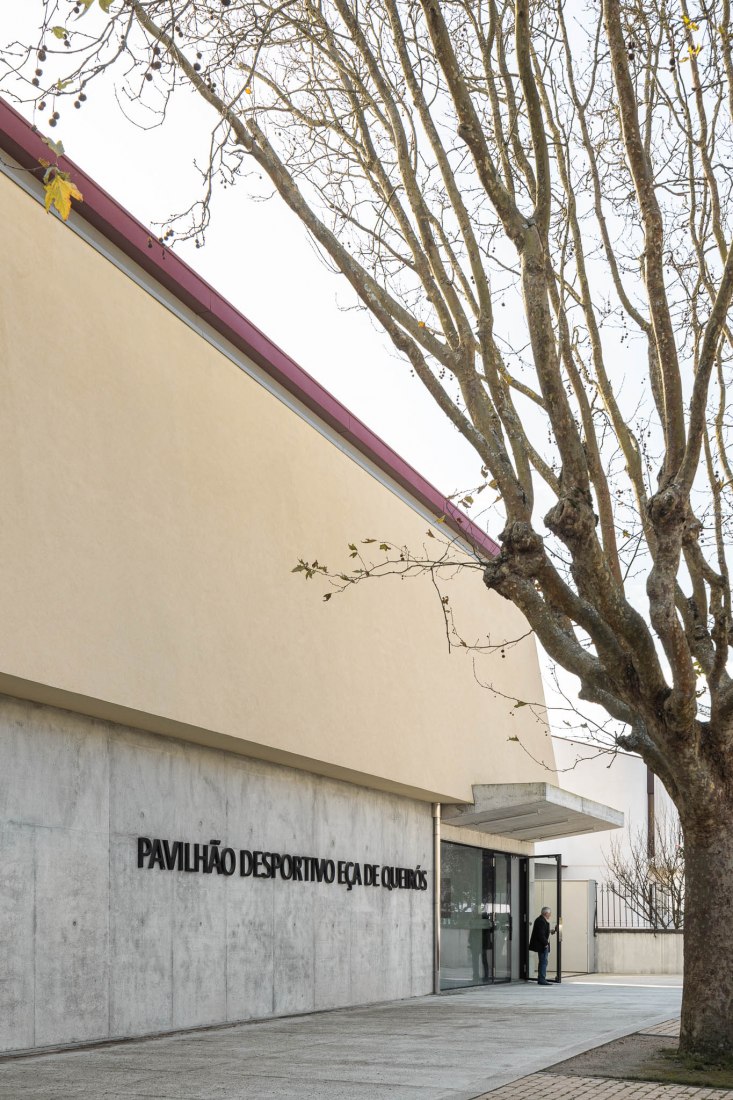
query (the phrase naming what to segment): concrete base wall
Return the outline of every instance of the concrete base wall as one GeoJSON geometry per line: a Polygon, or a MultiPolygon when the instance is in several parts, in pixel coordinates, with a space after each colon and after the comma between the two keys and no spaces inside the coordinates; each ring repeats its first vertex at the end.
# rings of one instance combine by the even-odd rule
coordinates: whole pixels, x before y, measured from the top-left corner
{"type": "Polygon", "coordinates": [[[597,930],[597,969],[598,973],[621,974],[683,974],[683,934],[675,932],[626,931],[613,931],[597,930]]]}
{"type": "Polygon", "coordinates": [[[0,1050],[7,1051],[135,1035],[421,995],[432,991],[432,823],[430,805],[94,720],[60,710],[0,697],[0,1050]],[[215,839],[235,850],[275,852],[426,870],[428,890],[417,890],[259,878],[208,874],[137,866],[139,836],[206,844],[215,839]]]}

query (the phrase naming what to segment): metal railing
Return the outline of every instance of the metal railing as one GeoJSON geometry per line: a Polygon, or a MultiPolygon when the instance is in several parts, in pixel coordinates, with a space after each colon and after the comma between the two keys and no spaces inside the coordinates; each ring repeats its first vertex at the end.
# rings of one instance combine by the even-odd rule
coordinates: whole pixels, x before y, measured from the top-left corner
{"type": "Polygon", "coordinates": [[[596,922],[597,929],[620,930],[640,929],[675,931],[682,930],[684,922],[684,897],[682,892],[670,890],[662,885],[654,882],[630,890],[619,883],[604,883],[597,887],[596,922]]]}

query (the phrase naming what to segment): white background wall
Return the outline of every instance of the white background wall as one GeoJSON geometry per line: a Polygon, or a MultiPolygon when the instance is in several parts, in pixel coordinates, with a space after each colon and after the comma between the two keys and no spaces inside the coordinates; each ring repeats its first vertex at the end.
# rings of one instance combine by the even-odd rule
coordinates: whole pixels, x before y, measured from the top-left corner
{"type": "MultiPolygon", "coordinates": [[[[610,753],[586,742],[575,741],[554,736],[552,740],[557,765],[559,786],[587,798],[603,803],[623,812],[625,819],[624,828],[537,843],[536,853],[562,853],[563,876],[572,879],[595,879],[600,883],[608,878],[606,859],[612,839],[628,851],[630,839],[641,829],[646,837],[647,819],[647,769],[641,758],[627,753],[610,753]]],[[[655,778],[655,806],[657,812],[675,814],[674,807],[661,782],[655,778]]]]}

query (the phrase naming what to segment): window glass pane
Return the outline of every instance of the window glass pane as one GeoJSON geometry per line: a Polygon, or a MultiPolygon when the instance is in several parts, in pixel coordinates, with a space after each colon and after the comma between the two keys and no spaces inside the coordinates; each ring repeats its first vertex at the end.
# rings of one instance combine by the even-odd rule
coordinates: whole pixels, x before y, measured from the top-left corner
{"type": "Polygon", "coordinates": [[[441,848],[441,989],[451,989],[483,984],[494,981],[508,981],[511,977],[511,857],[504,854],[443,841],[441,848]]]}
{"type": "Polygon", "coordinates": [[[507,855],[496,853],[494,857],[494,888],[492,929],[494,972],[494,981],[508,981],[511,976],[511,950],[512,920],[510,900],[511,872],[511,858],[507,855]]]}

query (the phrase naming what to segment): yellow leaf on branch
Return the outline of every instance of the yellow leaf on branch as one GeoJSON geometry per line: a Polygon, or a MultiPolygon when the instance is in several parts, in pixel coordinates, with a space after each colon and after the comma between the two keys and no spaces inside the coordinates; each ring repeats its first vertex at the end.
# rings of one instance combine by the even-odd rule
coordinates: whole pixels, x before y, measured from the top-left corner
{"type": "Polygon", "coordinates": [[[44,181],[45,195],[44,203],[47,213],[54,207],[65,222],[71,211],[71,200],[83,201],[82,195],[66,173],[56,171],[49,174],[49,178],[44,181]]]}

